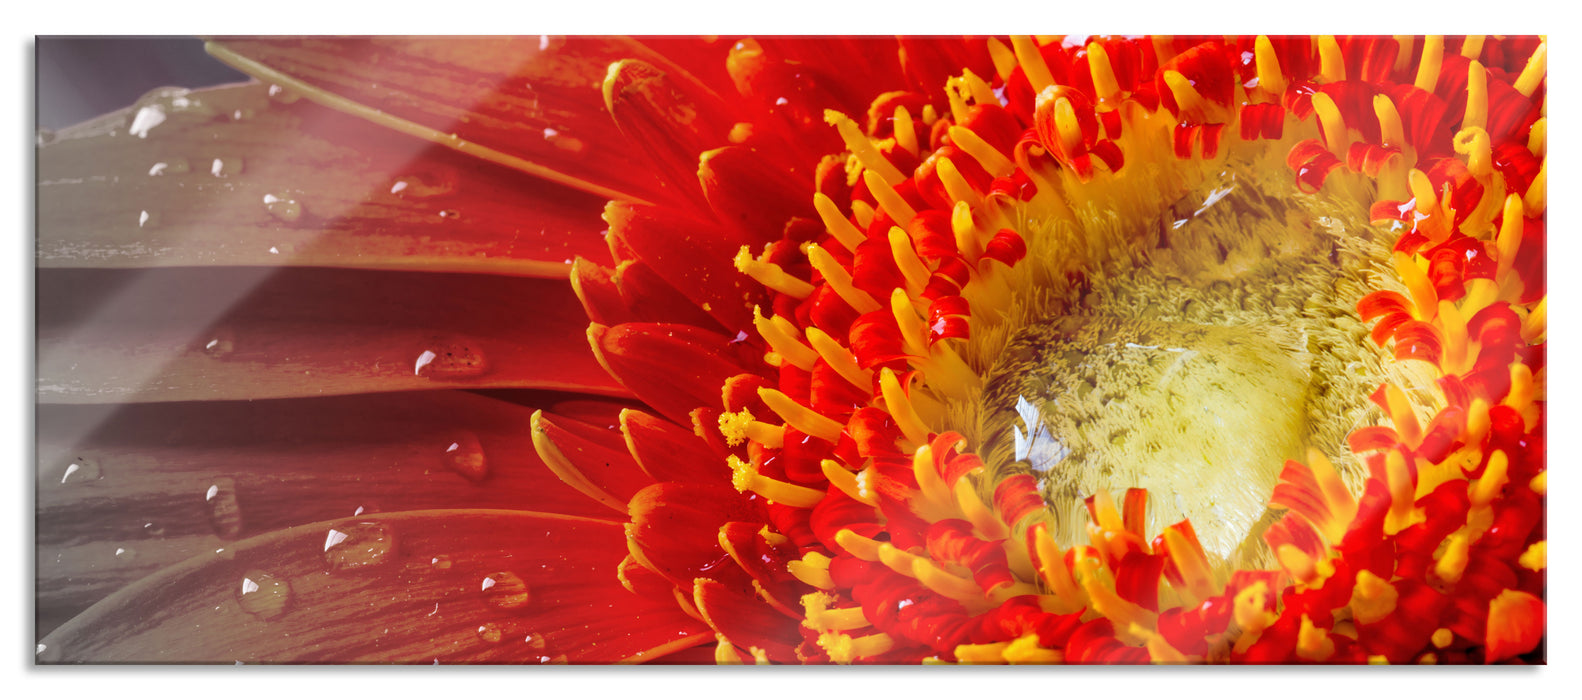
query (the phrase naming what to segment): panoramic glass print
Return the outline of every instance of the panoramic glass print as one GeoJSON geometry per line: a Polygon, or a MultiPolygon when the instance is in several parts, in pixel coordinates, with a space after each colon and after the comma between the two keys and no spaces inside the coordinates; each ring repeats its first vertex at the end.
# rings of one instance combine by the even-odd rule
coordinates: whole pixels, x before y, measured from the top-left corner
{"type": "Polygon", "coordinates": [[[733,663],[816,664],[1544,663],[1546,659],[1546,39],[1522,36],[864,37],[217,38],[198,59],[251,77],[215,87],[154,89],[121,110],[37,134],[37,663],[733,663]]]}

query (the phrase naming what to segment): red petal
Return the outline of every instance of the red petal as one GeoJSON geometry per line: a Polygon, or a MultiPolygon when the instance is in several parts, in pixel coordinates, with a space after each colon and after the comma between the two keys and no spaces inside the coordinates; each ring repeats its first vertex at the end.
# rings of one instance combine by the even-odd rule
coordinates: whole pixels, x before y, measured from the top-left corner
{"type": "Polygon", "coordinates": [[[608,425],[592,425],[542,412],[534,423],[534,429],[543,431],[543,438],[549,440],[588,484],[624,505],[642,488],[654,482],[640,469],[625,447],[619,427],[613,420],[608,425]]]}
{"type": "Polygon", "coordinates": [[[506,511],[458,510],[383,515],[305,525],[248,540],[182,562],[114,594],[42,640],[41,662],[340,662],[391,662],[546,663],[561,659],[575,663],[609,663],[657,656],[710,639],[704,626],[680,612],[671,601],[656,601],[629,594],[612,574],[624,555],[620,525],[571,517],[506,511]]]}
{"type": "Polygon", "coordinates": [[[39,265],[103,267],[199,265],[334,266],[455,272],[476,271],[516,275],[563,277],[571,260],[601,248],[594,197],[416,139],[372,128],[366,122],[305,102],[280,104],[266,96],[268,85],[252,84],[148,97],[137,106],[96,119],[124,130],[145,109],[166,116],[140,139],[92,125],[57,132],[55,139],[39,150],[39,265]],[[179,111],[171,103],[178,100],[190,106],[179,111]]]}
{"type": "MultiPolygon", "coordinates": [[[[223,48],[291,77],[392,116],[520,160],[521,169],[608,197],[620,193],[646,199],[666,198],[647,158],[635,157],[642,147],[622,135],[607,113],[600,88],[611,62],[632,57],[665,66],[664,60],[630,39],[612,37],[436,38],[247,39],[222,40],[223,48]]],[[[260,72],[243,66],[244,72],[260,72]]]]}
{"type": "Polygon", "coordinates": [[[157,268],[137,271],[50,271],[39,274],[39,399],[46,402],[147,401],[285,397],[461,387],[501,387],[567,389],[614,395],[624,394],[578,341],[585,321],[566,282],[490,276],[312,269],[216,268],[157,268]]]}
{"type": "Polygon", "coordinates": [[[426,392],[308,399],[149,404],[117,407],[39,405],[39,487],[37,496],[38,602],[42,632],[122,585],[181,560],[225,545],[227,541],[312,522],[363,513],[456,508],[530,509],[606,517],[590,500],[559,483],[537,458],[524,426],[531,409],[462,392],[426,392]]]}
{"type": "Polygon", "coordinates": [[[779,663],[795,663],[798,659],[794,649],[800,641],[797,622],[778,612],[762,601],[735,588],[706,578],[696,580],[694,591],[694,600],[710,626],[725,636],[731,643],[744,648],[756,647],[764,651],[770,660],[779,663]]]}
{"type": "Polygon", "coordinates": [[[718,542],[718,529],[727,522],[757,520],[757,514],[749,501],[726,486],[707,484],[687,484],[666,482],[649,486],[638,493],[629,504],[631,523],[628,527],[628,537],[634,554],[639,554],[645,564],[683,590],[688,589],[696,578],[708,576],[736,585],[747,586],[747,577],[730,559],[718,542]]]}
{"type": "Polygon", "coordinates": [[[621,424],[627,436],[627,443],[631,453],[642,469],[656,480],[701,483],[729,479],[729,473],[724,463],[725,455],[717,453],[705,442],[692,433],[661,418],[639,411],[626,411],[621,414],[621,424]]]}
{"type": "Polygon", "coordinates": [[[720,404],[720,388],[728,378],[744,372],[725,337],[695,327],[667,324],[631,323],[609,328],[598,326],[589,329],[588,336],[600,360],[618,380],[647,404],[674,422],[690,425],[690,411],[701,406],[715,406],[720,404]]]}
{"type": "Polygon", "coordinates": [[[672,211],[623,203],[612,203],[606,207],[604,216],[614,234],[618,234],[638,256],[673,287],[720,322],[731,333],[751,327],[753,305],[768,306],[768,297],[763,288],[735,269],[731,261],[740,246],[747,241],[715,225],[685,218],[672,211]]]}

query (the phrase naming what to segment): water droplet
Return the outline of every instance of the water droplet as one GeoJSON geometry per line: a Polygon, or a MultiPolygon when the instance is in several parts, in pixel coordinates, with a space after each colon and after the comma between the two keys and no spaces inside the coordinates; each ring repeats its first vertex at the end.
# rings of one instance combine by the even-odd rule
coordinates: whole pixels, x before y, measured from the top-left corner
{"type": "Polygon", "coordinates": [[[542,634],[536,633],[529,633],[524,638],[524,642],[531,650],[541,653],[547,651],[547,644],[545,639],[542,634]]]}
{"type": "Polygon", "coordinates": [[[429,565],[433,570],[445,571],[451,569],[453,565],[451,558],[445,555],[437,555],[430,558],[429,565]]]}
{"type": "Polygon", "coordinates": [[[481,591],[487,602],[497,608],[504,610],[517,610],[526,606],[531,600],[531,592],[527,583],[513,572],[501,571],[487,575],[482,581],[481,591]]]}
{"type": "Polygon", "coordinates": [[[220,330],[211,334],[202,344],[202,352],[214,357],[223,357],[234,351],[234,339],[232,333],[227,330],[220,330]]]}
{"type": "Polygon", "coordinates": [[[36,662],[45,663],[57,663],[62,661],[63,657],[62,649],[58,644],[52,646],[41,643],[37,643],[35,649],[36,662]]]}
{"type": "Polygon", "coordinates": [[[135,549],[127,547],[118,547],[115,552],[115,557],[122,562],[130,562],[135,560],[138,554],[138,553],[135,549]]]}
{"type": "Polygon", "coordinates": [[[442,460],[446,467],[475,482],[480,481],[486,476],[488,467],[485,453],[477,436],[470,432],[462,432],[454,435],[443,455],[442,460]]]}
{"type": "Polygon", "coordinates": [[[136,112],[128,129],[128,133],[139,138],[147,138],[148,132],[166,121],[167,117],[165,105],[159,104],[149,104],[142,107],[136,112]]]}
{"type": "Polygon", "coordinates": [[[362,568],[387,563],[394,548],[394,538],[388,527],[380,523],[365,522],[342,526],[329,530],[324,545],[325,564],[334,572],[362,568]]]}
{"type": "Polygon", "coordinates": [[[35,654],[38,655],[43,653],[48,649],[47,645],[40,643],[36,644],[36,649],[35,654]]]}
{"type": "Polygon", "coordinates": [[[491,623],[486,623],[477,628],[477,633],[480,639],[491,644],[500,642],[503,637],[503,632],[498,625],[491,623]]]}
{"type": "Polygon", "coordinates": [[[390,190],[391,194],[397,195],[404,199],[423,199],[452,194],[458,189],[459,174],[456,170],[447,166],[435,166],[416,172],[402,175],[393,182],[390,190]]]}
{"type": "Polygon", "coordinates": [[[454,379],[475,377],[485,374],[489,369],[487,361],[476,341],[462,338],[440,339],[421,352],[415,362],[414,373],[419,376],[437,379],[454,379]]]}
{"type": "Polygon", "coordinates": [[[184,174],[190,172],[191,168],[188,160],[179,157],[163,160],[155,163],[151,166],[148,174],[151,176],[160,176],[184,174]]]}
{"type": "Polygon", "coordinates": [[[242,514],[237,498],[235,482],[229,478],[216,479],[206,490],[205,498],[209,511],[209,520],[216,534],[225,539],[233,539],[241,533],[243,528],[242,514]]]}
{"type": "Polygon", "coordinates": [[[291,590],[288,583],[269,574],[254,570],[244,575],[238,595],[238,602],[244,611],[260,619],[267,620],[278,618],[287,611],[291,600],[291,590]]]}
{"type": "Polygon", "coordinates": [[[164,536],[165,528],[162,524],[158,524],[151,522],[145,522],[143,527],[145,536],[152,538],[164,536]]]}
{"type": "Polygon", "coordinates": [[[459,211],[451,209],[447,209],[445,210],[441,210],[438,214],[440,218],[451,221],[459,220],[461,216],[459,211]]]}
{"type": "Polygon", "coordinates": [[[158,211],[140,210],[138,217],[138,228],[152,228],[157,227],[160,223],[162,218],[158,211]]]}
{"type": "Polygon", "coordinates": [[[78,456],[68,462],[61,471],[60,484],[77,484],[96,481],[104,476],[97,460],[80,456],[78,456]]]}
{"type": "Polygon", "coordinates": [[[211,163],[209,171],[211,175],[221,178],[226,178],[241,174],[243,167],[243,161],[239,158],[214,158],[211,163]]]}
{"type": "Polygon", "coordinates": [[[267,94],[269,98],[282,104],[291,104],[296,102],[300,99],[300,95],[279,85],[272,84],[268,88],[267,94]]]}
{"type": "Polygon", "coordinates": [[[543,131],[543,135],[546,141],[560,149],[573,153],[579,153],[586,149],[586,145],[582,140],[564,133],[556,129],[546,127],[543,131]]]}
{"type": "Polygon", "coordinates": [[[302,216],[303,208],[299,201],[287,194],[270,193],[263,196],[263,200],[266,210],[273,216],[278,219],[289,222],[294,222],[302,216]]]}
{"type": "Polygon", "coordinates": [[[256,116],[256,111],[250,108],[239,108],[231,111],[230,116],[232,121],[242,121],[250,119],[256,116]]]}

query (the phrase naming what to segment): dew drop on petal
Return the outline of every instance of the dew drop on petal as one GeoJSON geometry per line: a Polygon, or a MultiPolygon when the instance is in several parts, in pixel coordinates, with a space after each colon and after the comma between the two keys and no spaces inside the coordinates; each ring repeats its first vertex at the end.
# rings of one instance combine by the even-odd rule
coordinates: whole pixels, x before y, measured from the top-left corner
{"type": "Polygon", "coordinates": [[[135,549],[127,547],[118,547],[115,551],[115,557],[122,562],[130,562],[135,560],[138,554],[138,553],[135,549]]]}
{"type": "Polygon", "coordinates": [[[138,138],[146,139],[150,131],[167,120],[167,116],[164,105],[158,104],[149,104],[139,108],[133,117],[128,129],[129,134],[138,138]]]}
{"type": "Polygon", "coordinates": [[[268,213],[277,219],[288,222],[298,221],[303,213],[303,208],[299,201],[286,193],[271,193],[263,195],[263,202],[268,213]]]}
{"type": "Polygon", "coordinates": [[[241,533],[243,528],[242,512],[237,497],[235,480],[228,478],[215,479],[206,489],[204,497],[209,513],[209,521],[216,534],[225,539],[233,539],[241,533]]]}
{"type": "Polygon", "coordinates": [[[524,637],[524,643],[532,650],[540,653],[546,650],[547,645],[543,635],[535,632],[528,634],[524,637]]]}
{"type": "Polygon", "coordinates": [[[35,649],[35,658],[36,662],[45,663],[57,663],[63,660],[63,654],[59,644],[53,645],[48,645],[41,643],[37,643],[35,649]]]}
{"type": "Polygon", "coordinates": [[[429,558],[428,566],[432,569],[439,571],[446,571],[451,569],[453,565],[451,558],[445,555],[436,555],[429,558]]]}
{"type": "Polygon", "coordinates": [[[333,571],[342,571],[365,568],[382,564],[392,560],[391,555],[395,548],[395,539],[389,528],[382,523],[364,522],[331,528],[328,532],[324,546],[325,564],[333,571]]]}
{"type": "Polygon", "coordinates": [[[300,95],[282,86],[273,84],[268,87],[267,94],[270,99],[281,104],[291,104],[296,102],[300,99],[300,95]]]}
{"type": "Polygon", "coordinates": [[[162,219],[158,211],[140,210],[137,218],[138,222],[137,224],[139,228],[153,228],[158,226],[162,219]]]}
{"type": "Polygon", "coordinates": [[[500,642],[503,638],[503,632],[499,625],[492,623],[485,623],[477,628],[478,637],[485,642],[492,644],[500,642]]]}
{"type": "Polygon", "coordinates": [[[451,436],[451,440],[443,453],[442,460],[446,467],[474,482],[478,482],[485,478],[488,468],[487,459],[478,437],[470,432],[460,432],[451,436]]]}
{"type": "Polygon", "coordinates": [[[148,173],[151,176],[163,176],[183,174],[190,172],[190,163],[186,158],[175,157],[162,160],[153,164],[148,173]]]}
{"type": "Polygon", "coordinates": [[[558,148],[573,153],[580,153],[585,150],[586,146],[582,140],[556,129],[546,127],[543,131],[543,135],[546,141],[558,148]]]}
{"type": "Polygon", "coordinates": [[[531,592],[528,584],[515,573],[507,571],[499,571],[484,577],[481,584],[481,592],[487,602],[497,608],[504,610],[518,610],[528,605],[531,601],[531,592]]]}
{"type": "Polygon", "coordinates": [[[61,470],[59,484],[79,484],[96,481],[103,478],[103,472],[97,460],[81,456],[77,456],[69,461],[61,470]]]}
{"type": "Polygon", "coordinates": [[[430,166],[415,172],[403,174],[392,182],[390,193],[404,199],[425,199],[453,194],[459,186],[459,171],[449,166],[430,166]]]}
{"type": "Polygon", "coordinates": [[[239,158],[213,158],[209,168],[210,175],[220,178],[227,178],[241,174],[243,170],[243,161],[239,158]]]}
{"type": "Polygon", "coordinates": [[[238,595],[238,602],[243,611],[262,620],[271,620],[279,617],[287,611],[290,605],[292,592],[288,583],[269,574],[254,570],[244,575],[238,595]]]}
{"type": "Polygon", "coordinates": [[[489,370],[488,363],[477,342],[463,338],[439,338],[420,353],[416,359],[413,370],[416,375],[433,379],[458,379],[476,377],[484,374],[489,370]]]}
{"type": "Polygon", "coordinates": [[[456,221],[460,219],[461,215],[459,211],[452,209],[446,209],[438,212],[439,217],[448,221],[456,221]]]}
{"type": "Polygon", "coordinates": [[[211,332],[201,343],[201,348],[204,353],[213,357],[223,357],[231,353],[234,349],[234,337],[230,331],[222,329],[211,332]]]}
{"type": "Polygon", "coordinates": [[[143,528],[145,536],[150,537],[162,537],[165,533],[165,527],[161,524],[153,522],[145,522],[143,528]]]}

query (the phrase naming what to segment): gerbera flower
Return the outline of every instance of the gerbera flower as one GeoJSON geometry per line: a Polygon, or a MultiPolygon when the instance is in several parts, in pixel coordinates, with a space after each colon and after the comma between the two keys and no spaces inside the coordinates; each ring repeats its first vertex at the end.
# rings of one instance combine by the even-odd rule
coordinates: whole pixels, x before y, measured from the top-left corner
{"type": "Polygon", "coordinates": [[[1544,659],[1546,43],[1533,37],[1271,37],[834,39],[218,40],[210,52],[259,82],[211,90],[156,92],[130,109],[48,137],[40,152],[40,266],[41,321],[40,609],[69,620],[38,643],[42,661],[374,661],[898,663],[1477,663],[1544,659]]]}

